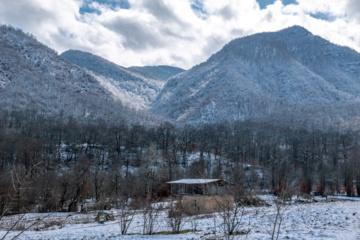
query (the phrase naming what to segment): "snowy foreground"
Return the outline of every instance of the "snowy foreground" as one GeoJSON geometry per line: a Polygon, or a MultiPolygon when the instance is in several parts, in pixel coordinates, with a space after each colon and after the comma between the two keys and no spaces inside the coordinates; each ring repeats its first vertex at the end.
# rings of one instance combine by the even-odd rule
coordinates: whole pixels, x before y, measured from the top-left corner
{"type": "MultiPolygon", "coordinates": [[[[194,216],[188,218],[182,229],[185,230],[197,230],[181,234],[170,234],[162,235],[162,233],[171,231],[166,220],[168,210],[164,209],[157,220],[155,228],[156,235],[141,235],[143,221],[141,213],[136,215],[129,230],[129,235],[121,235],[118,220],[113,221],[109,221],[104,224],[95,223],[95,212],[85,214],[69,213],[53,213],[40,223],[36,224],[31,231],[26,231],[19,236],[19,239],[141,239],[223,239],[223,235],[219,226],[219,218],[218,214],[210,214],[194,216]]],[[[309,200],[298,203],[293,202],[282,209],[284,218],[281,228],[279,239],[360,239],[360,199],[355,198],[337,197],[331,197],[326,202],[324,198],[315,198],[315,200],[309,200]]],[[[247,207],[243,209],[243,215],[239,231],[248,232],[247,234],[235,236],[234,239],[271,239],[269,233],[272,229],[273,225],[272,221],[275,215],[275,205],[270,206],[258,207],[247,207]]],[[[11,239],[20,233],[20,231],[28,226],[33,222],[48,215],[49,214],[28,214],[15,226],[16,231],[12,231],[7,235],[5,239],[11,239]]],[[[6,233],[5,229],[7,229],[22,215],[4,217],[0,222],[0,240],[6,233]]],[[[272,203],[271,196],[262,196],[268,203],[272,203]]],[[[116,216],[118,211],[114,209],[110,211],[116,216]]]]}

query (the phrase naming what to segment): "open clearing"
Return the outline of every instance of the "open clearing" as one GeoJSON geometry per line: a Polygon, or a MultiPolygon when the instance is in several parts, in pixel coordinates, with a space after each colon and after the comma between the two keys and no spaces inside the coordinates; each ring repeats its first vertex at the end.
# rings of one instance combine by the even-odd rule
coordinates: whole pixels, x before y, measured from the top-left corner
{"type": "MultiPolygon", "coordinates": [[[[38,214],[32,213],[26,214],[16,226],[14,231],[9,232],[5,239],[11,239],[17,235],[24,229],[40,219],[45,218],[19,236],[19,239],[139,239],[222,239],[223,235],[221,231],[218,214],[209,214],[186,217],[186,222],[182,228],[184,230],[182,234],[168,234],[172,229],[168,226],[167,217],[168,208],[160,209],[160,213],[155,225],[155,235],[142,235],[143,218],[140,210],[135,216],[129,230],[129,235],[121,235],[118,219],[101,224],[95,222],[96,212],[89,212],[85,214],[77,213],[54,213],[50,214],[44,213],[38,214]]],[[[283,218],[279,239],[360,239],[360,199],[356,198],[337,197],[321,198],[317,197],[309,200],[304,199],[300,202],[293,201],[282,208],[283,218]]],[[[239,230],[248,234],[235,236],[234,239],[269,239],[273,226],[272,221],[275,215],[275,208],[273,203],[272,206],[254,207],[247,207],[243,208],[244,213],[239,230]]],[[[22,215],[3,217],[0,223],[0,239],[6,234],[6,230],[22,215]]],[[[260,196],[270,204],[272,204],[272,196],[260,196]]],[[[108,211],[117,216],[119,210],[113,209],[108,211]]]]}

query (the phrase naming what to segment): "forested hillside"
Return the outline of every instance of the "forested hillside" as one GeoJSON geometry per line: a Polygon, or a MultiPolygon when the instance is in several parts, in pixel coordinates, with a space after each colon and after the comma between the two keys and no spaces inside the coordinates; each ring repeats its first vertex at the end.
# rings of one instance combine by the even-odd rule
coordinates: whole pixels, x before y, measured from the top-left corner
{"type": "Polygon", "coordinates": [[[136,197],[151,196],[155,199],[168,196],[167,181],[183,178],[222,178],[234,184],[234,193],[237,198],[249,192],[268,191],[277,194],[285,192],[295,194],[308,194],[313,191],[323,195],[346,192],[350,196],[360,191],[360,168],[358,159],[359,133],[354,131],[347,131],[334,129],[312,130],[305,128],[292,129],[269,124],[246,121],[229,124],[177,127],[168,123],[152,128],[136,125],[119,124],[113,125],[101,120],[86,124],[80,123],[72,118],[65,120],[60,117],[37,116],[24,112],[3,112],[0,119],[0,176],[1,196],[0,209],[12,212],[35,211],[73,211],[77,205],[90,200],[102,206],[115,204],[120,197],[136,197]]]}
{"type": "Polygon", "coordinates": [[[118,204],[120,198],[149,198],[153,200],[166,197],[170,194],[166,182],[182,178],[218,178],[230,181],[235,199],[247,194],[263,191],[278,195],[315,193],[321,195],[344,193],[351,196],[360,194],[359,131],[359,53],[333,45],[301,28],[295,27],[276,33],[267,33],[233,41],[206,62],[186,72],[173,68],[135,68],[136,74],[93,56],[100,66],[91,61],[92,72],[73,64],[20,30],[10,27],[0,26],[0,108],[0,214],[25,212],[74,211],[85,202],[92,202],[100,209],[118,204]],[[121,84],[113,85],[113,81],[123,81],[137,97],[128,99],[130,103],[141,97],[140,106],[145,107],[154,100],[161,85],[165,85],[152,107],[155,112],[170,117],[177,125],[165,121],[145,111],[138,111],[125,104],[118,93],[121,84]],[[140,76],[141,71],[160,75],[153,81],[140,76]],[[173,75],[167,82],[159,76],[173,75]],[[311,51],[311,58],[305,51],[308,47],[311,51]],[[112,79],[120,74],[124,79],[112,79]],[[111,70],[105,68],[111,65],[111,70]]]}
{"type": "Polygon", "coordinates": [[[51,116],[56,116],[61,115],[65,117],[72,117],[77,119],[82,122],[90,122],[99,118],[104,120],[113,122],[122,121],[149,124],[153,124],[157,119],[151,114],[146,112],[134,110],[132,106],[124,103],[118,96],[111,91],[111,87],[107,86],[93,76],[88,71],[68,62],[51,49],[37,41],[34,37],[12,27],[2,25],[0,28],[0,47],[1,51],[0,60],[0,109],[9,111],[26,110],[34,114],[39,114],[51,116]]]}
{"type": "Polygon", "coordinates": [[[137,72],[146,76],[148,76],[152,78],[161,80],[166,81],[170,78],[185,71],[186,70],[176,67],[167,66],[163,65],[159,65],[161,66],[142,66],[144,67],[134,66],[127,69],[129,69],[135,72],[137,72]]]}
{"type": "Polygon", "coordinates": [[[326,124],[346,124],[357,119],[360,113],[358,106],[360,102],[360,54],[349,48],[337,46],[311,33],[302,27],[295,26],[277,32],[261,33],[233,40],[206,61],[181,74],[174,77],[167,82],[152,106],[152,111],[166,116],[178,123],[203,124],[239,120],[262,120],[266,118],[273,122],[287,118],[288,125],[292,125],[292,120],[303,119],[322,122],[326,124]]]}
{"type": "Polygon", "coordinates": [[[143,69],[136,71],[119,66],[100,57],[89,53],[75,50],[70,50],[61,54],[62,57],[82,68],[90,71],[97,80],[114,95],[123,102],[131,106],[142,109],[148,108],[149,104],[151,104],[158,94],[164,85],[166,79],[159,78],[156,74],[157,70],[152,74],[147,74],[147,69],[143,69]]]}

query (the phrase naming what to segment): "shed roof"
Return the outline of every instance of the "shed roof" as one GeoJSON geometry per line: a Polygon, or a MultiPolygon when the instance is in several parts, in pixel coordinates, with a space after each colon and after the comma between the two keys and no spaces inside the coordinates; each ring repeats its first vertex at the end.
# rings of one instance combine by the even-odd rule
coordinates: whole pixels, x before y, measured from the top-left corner
{"type": "Polygon", "coordinates": [[[169,184],[203,184],[214,183],[219,181],[223,181],[220,179],[181,179],[179,180],[167,182],[169,184]]]}

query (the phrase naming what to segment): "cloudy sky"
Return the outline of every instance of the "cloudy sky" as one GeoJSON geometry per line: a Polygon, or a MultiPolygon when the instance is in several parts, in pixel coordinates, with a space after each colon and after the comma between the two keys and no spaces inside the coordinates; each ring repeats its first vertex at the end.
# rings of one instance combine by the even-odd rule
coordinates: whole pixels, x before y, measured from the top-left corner
{"type": "Polygon", "coordinates": [[[208,59],[210,55],[218,51],[227,43],[233,39],[265,31],[276,31],[292,25],[300,25],[334,43],[351,47],[360,52],[360,0],[354,0],[106,0],[0,0],[0,23],[14,26],[34,35],[37,39],[60,53],[69,49],[76,49],[86,51],[101,56],[122,66],[161,65],[169,65],[181,67],[187,69],[208,59]]]}

